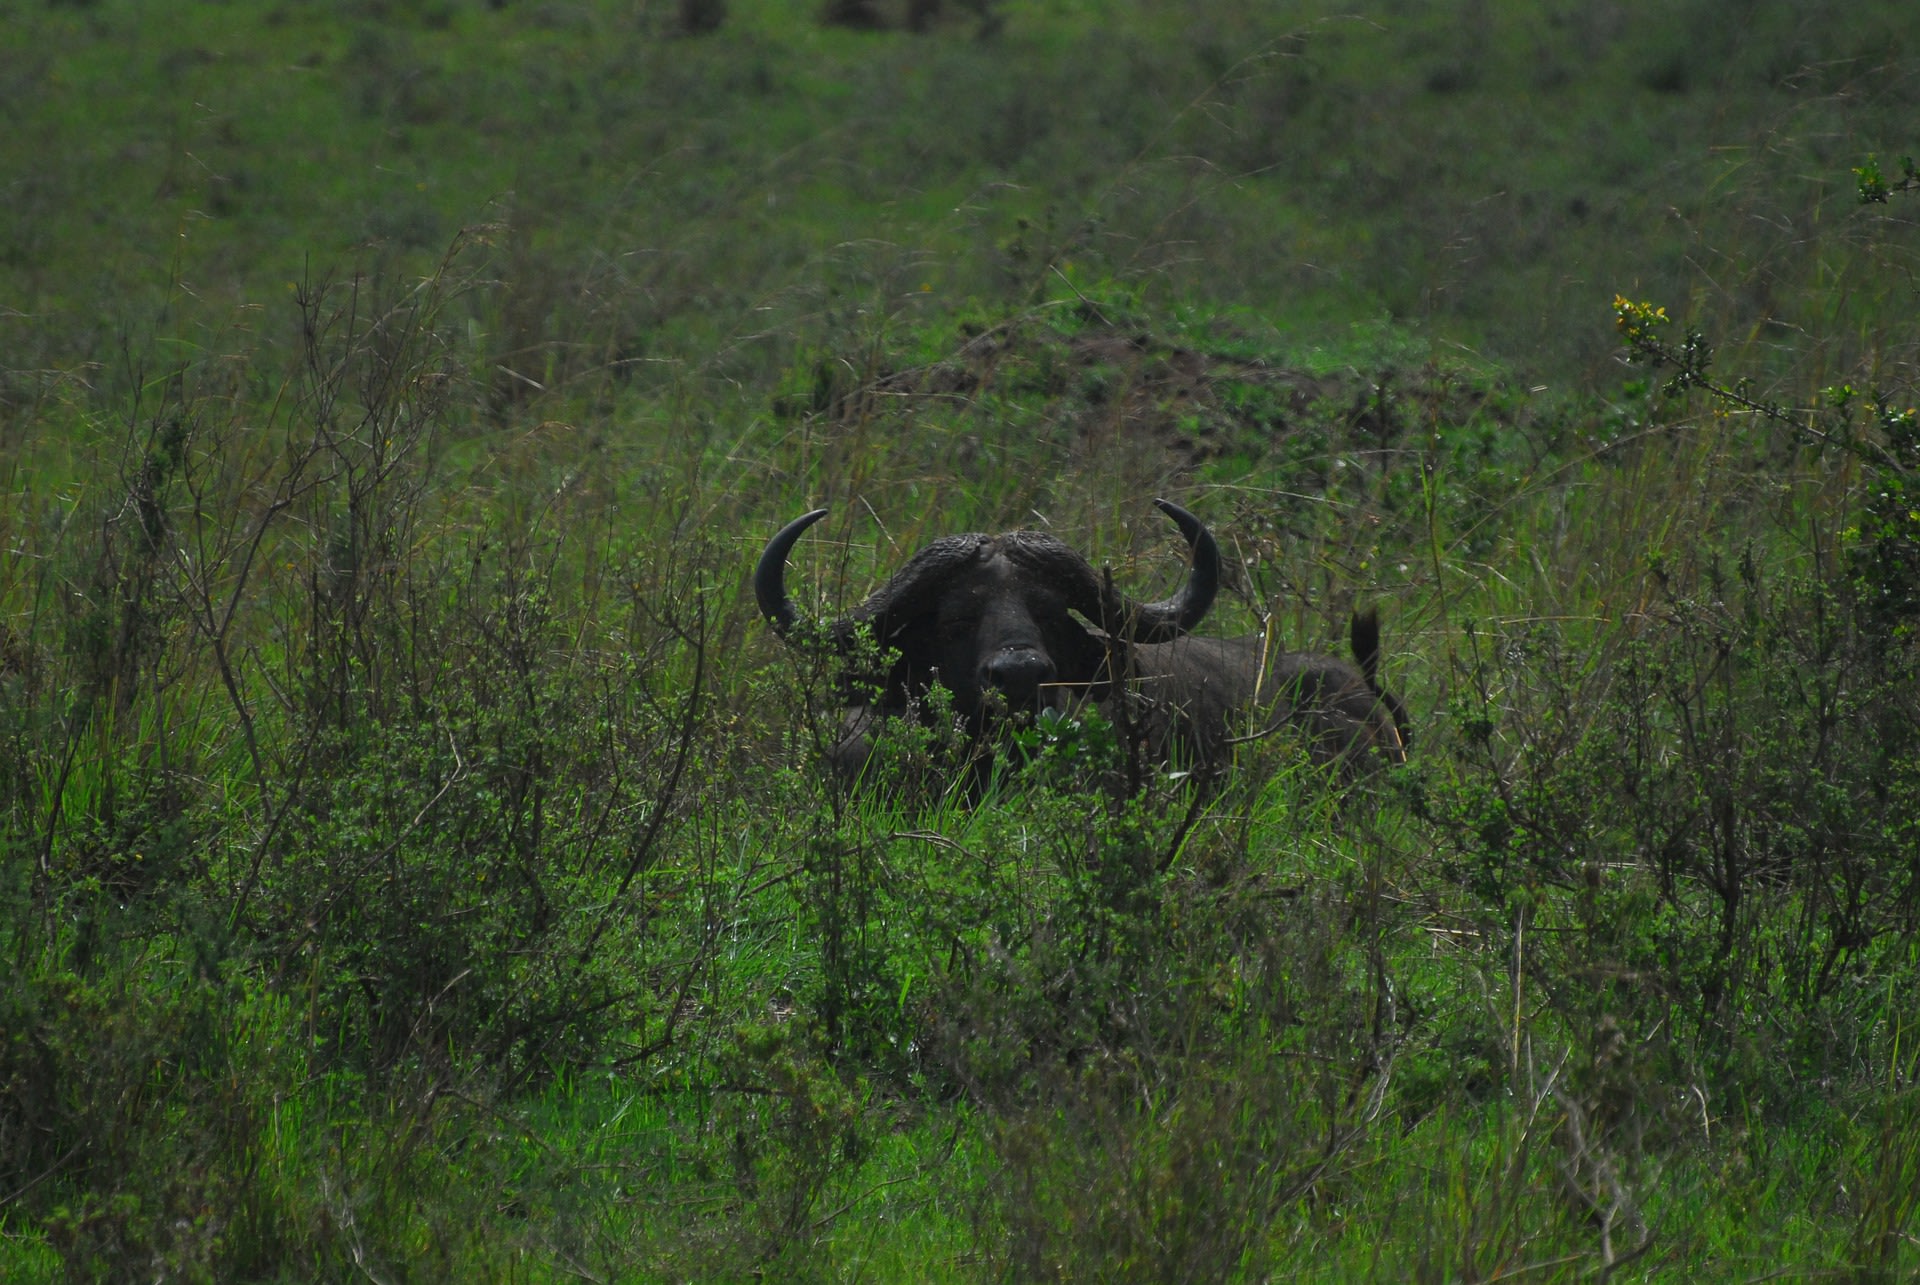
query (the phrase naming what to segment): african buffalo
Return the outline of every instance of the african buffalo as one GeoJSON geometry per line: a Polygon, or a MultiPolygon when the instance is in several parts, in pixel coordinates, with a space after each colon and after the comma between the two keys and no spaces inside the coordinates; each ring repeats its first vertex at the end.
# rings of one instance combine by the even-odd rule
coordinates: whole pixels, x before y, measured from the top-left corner
{"type": "Polygon", "coordinates": [[[1357,664],[1330,656],[1279,651],[1263,633],[1233,639],[1189,636],[1211,606],[1219,584],[1220,555],[1213,537],[1197,518],[1171,501],[1154,501],[1179,527],[1191,548],[1192,565],[1184,586],[1163,602],[1139,603],[1113,589],[1111,579],[1054,536],[1034,531],[949,536],[929,544],[847,616],[822,627],[805,623],[785,587],[785,565],[792,546],[828,510],[814,510],[789,523],[769,540],[753,572],[756,601],[777,635],[821,637],[853,665],[868,629],[881,659],[876,673],[854,675],[843,738],[831,755],[837,771],[852,779],[864,769],[877,719],[914,713],[927,717],[927,695],[936,684],[950,694],[949,709],[975,739],[996,719],[1070,711],[1082,702],[1095,702],[1153,758],[1208,773],[1225,765],[1235,744],[1290,726],[1304,735],[1316,757],[1352,773],[1374,764],[1404,762],[1407,742],[1405,708],[1378,684],[1379,631],[1374,613],[1353,616],[1350,642],[1357,664]]]}

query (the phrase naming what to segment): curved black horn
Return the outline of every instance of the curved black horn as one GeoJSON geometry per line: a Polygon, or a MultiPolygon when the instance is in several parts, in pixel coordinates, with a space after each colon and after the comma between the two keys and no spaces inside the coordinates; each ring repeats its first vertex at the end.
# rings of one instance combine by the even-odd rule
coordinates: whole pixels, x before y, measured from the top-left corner
{"type": "Polygon", "coordinates": [[[1187,580],[1171,598],[1143,605],[1126,602],[1127,622],[1123,627],[1125,636],[1134,642],[1164,642],[1188,632],[1204,618],[1217,593],[1220,575],[1219,551],[1212,535],[1197,517],[1173,502],[1157,498],[1152,502],[1177,524],[1192,550],[1192,565],[1187,580]]]}
{"type": "Polygon", "coordinates": [[[819,508],[791,521],[772,537],[758,559],[753,576],[753,583],[757,604],[776,634],[786,636],[799,621],[800,616],[785,587],[785,565],[792,547],[806,530],[825,516],[829,509],[819,508]]]}

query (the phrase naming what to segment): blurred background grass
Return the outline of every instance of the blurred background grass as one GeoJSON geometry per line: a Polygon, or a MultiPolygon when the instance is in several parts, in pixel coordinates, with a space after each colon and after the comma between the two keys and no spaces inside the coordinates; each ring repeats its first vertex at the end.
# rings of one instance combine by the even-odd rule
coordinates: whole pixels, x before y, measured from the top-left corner
{"type": "Polygon", "coordinates": [[[1609,335],[1593,323],[1615,291],[1659,299],[1786,368],[1849,369],[1872,348],[1871,319],[1908,298],[1910,261],[1853,202],[1848,166],[1908,145],[1912,31],[1898,5],[1387,4],[1362,15],[1321,5],[1003,4],[981,17],[953,6],[923,36],[828,27],[808,7],[740,0],[712,35],[681,35],[677,7],[660,4],[117,5],[11,4],[4,38],[7,196],[0,239],[10,367],[60,371],[109,360],[116,340],[182,308],[261,307],[259,325],[285,324],[283,285],[310,266],[421,275],[466,226],[493,224],[483,355],[545,385],[564,375],[653,382],[697,371],[764,382],[800,342],[857,312],[951,315],[974,301],[1045,293],[1056,270],[1125,283],[1155,302],[1245,309],[1300,348],[1347,348],[1349,328],[1394,323],[1562,389],[1609,380],[1609,335]]]}

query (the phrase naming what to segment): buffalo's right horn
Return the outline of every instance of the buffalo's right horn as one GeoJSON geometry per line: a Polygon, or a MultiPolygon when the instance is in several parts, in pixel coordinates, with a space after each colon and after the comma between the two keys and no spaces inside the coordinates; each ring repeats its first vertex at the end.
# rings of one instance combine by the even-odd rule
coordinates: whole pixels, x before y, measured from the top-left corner
{"type": "Polygon", "coordinates": [[[819,508],[794,519],[773,536],[764,549],[755,567],[753,583],[757,604],[776,634],[784,637],[800,622],[800,613],[785,588],[785,565],[792,547],[803,533],[827,514],[828,508],[819,508]]]}

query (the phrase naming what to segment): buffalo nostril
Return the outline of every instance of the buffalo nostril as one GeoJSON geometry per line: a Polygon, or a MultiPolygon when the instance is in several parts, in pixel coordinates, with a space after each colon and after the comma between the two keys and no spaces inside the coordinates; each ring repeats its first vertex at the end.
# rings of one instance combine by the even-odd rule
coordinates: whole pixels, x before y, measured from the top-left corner
{"type": "Polygon", "coordinates": [[[1054,665],[1045,654],[1033,648],[1009,648],[996,653],[982,667],[983,684],[1011,696],[1031,698],[1041,684],[1051,680],[1055,673],[1054,665]]]}

